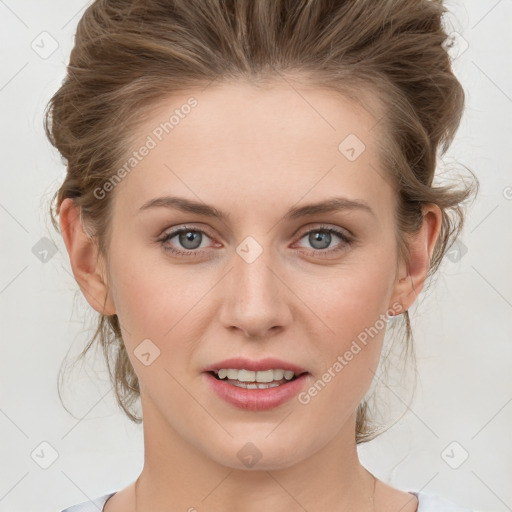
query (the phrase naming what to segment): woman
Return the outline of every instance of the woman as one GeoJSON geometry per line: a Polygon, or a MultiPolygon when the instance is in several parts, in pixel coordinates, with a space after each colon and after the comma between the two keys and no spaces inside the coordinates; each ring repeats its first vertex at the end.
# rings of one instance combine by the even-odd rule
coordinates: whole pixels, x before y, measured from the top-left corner
{"type": "Polygon", "coordinates": [[[421,0],[340,1],[324,0],[168,0],[138,1],[107,0],[94,2],[85,12],[79,24],[65,82],[52,99],[48,111],[48,136],[67,161],[68,173],[56,197],[59,222],[75,278],[88,302],[100,315],[95,338],[115,361],[112,377],[119,404],[133,421],[141,421],[130,408],[141,397],[146,461],[139,477],[127,487],[65,511],[293,510],[437,512],[465,510],[440,497],[393,488],[373,476],[358,460],[357,444],[377,436],[365,398],[376,373],[388,320],[401,314],[409,341],[411,336],[408,311],[462,227],[464,218],[460,205],[474,190],[432,186],[438,153],[449,148],[463,112],[464,92],[451,70],[441,19],[445,9],[441,1],[421,0]]]}

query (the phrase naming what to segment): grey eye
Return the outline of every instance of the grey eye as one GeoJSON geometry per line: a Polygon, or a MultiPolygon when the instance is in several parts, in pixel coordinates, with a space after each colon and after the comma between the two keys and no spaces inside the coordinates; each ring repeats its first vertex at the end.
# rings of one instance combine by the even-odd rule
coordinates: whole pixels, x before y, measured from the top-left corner
{"type": "Polygon", "coordinates": [[[332,239],[331,233],[324,231],[312,231],[308,236],[308,240],[315,249],[323,249],[328,248],[330,244],[332,239]]]}
{"type": "Polygon", "coordinates": [[[177,235],[180,243],[184,248],[189,249],[196,249],[200,247],[202,239],[202,233],[195,231],[188,230],[182,232],[177,235]]]}

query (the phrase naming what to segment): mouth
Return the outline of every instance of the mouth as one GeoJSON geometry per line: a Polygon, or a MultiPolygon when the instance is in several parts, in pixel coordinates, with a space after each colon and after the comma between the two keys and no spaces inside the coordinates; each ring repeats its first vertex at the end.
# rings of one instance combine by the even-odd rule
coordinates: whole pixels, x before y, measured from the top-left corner
{"type": "Polygon", "coordinates": [[[227,369],[212,370],[208,372],[216,379],[227,383],[237,387],[248,389],[266,389],[280,386],[295,380],[304,374],[309,373],[303,371],[295,372],[291,370],[274,369],[254,371],[243,369],[227,369]]]}
{"type": "Polygon", "coordinates": [[[295,372],[291,370],[286,371],[277,369],[252,371],[243,369],[223,368],[216,370],[208,370],[203,373],[206,378],[206,383],[217,396],[232,406],[248,411],[263,411],[273,409],[288,402],[301,392],[309,384],[311,374],[306,371],[295,372]],[[259,382],[264,380],[268,382],[259,382]]]}
{"type": "Polygon", "coordinates": [[[268,357],[259,360],[243,357],[235,357],[214,363],[203,369],[203,373],[206,378],[206,383],[215,394],[229,404],[238,408],[250,411],[257,411],[270,410],[286,403],[294,397],[309,384],[312,376],[305,368],[285,360],[274,357],[268,357]]]}

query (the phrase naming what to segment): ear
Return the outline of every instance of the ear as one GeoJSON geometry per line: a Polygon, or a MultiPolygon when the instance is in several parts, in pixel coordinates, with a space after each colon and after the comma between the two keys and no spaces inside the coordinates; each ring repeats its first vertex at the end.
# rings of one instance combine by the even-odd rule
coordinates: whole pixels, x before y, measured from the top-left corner
{"type": "Polygon", "coordinates": [[[79,209],[69,197],[62,202],[59,212],[59,218],[60,226],[74,276],[89,304],[97,311],[105,315],[115,315],[115,307],[109,293],[103,262],[98,257],[98,248],[96,243],[86,232],[82,223],[79,209]]]}
{"type": "Polygon", "coordinates": [[[435,245],[439,235],[442,222],[442,216],[440,208],[436,205],[432,204],[428,204],[423,207],[423,222],[419,231],[411,236],[408,243],[410,254],[409,262],[402,262],[399,267],[398,277],[389,307],[397,302],[401,304],[401,310],[398,314],[405,312],[410,308],[423,288],[425,283],[435,245]]]}

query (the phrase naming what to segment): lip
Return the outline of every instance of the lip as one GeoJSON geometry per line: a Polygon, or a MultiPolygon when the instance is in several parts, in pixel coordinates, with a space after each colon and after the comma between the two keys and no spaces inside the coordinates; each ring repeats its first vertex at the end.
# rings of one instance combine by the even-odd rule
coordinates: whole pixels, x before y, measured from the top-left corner
{"type": "Polygon", "coordinates": [[[310,377],[310,373],[304,373],[295,379],[276,387],[264,389],[249,389],[238,387],[216,378],[209,371],[205,371],[204,375],[208,383],[216,394],[228,403],[244,410],[257,411],[268,410],[276,407],[290,400],[302,390],[305,386],[310,377]]]}
{"type": "Polygon", "coordinates": [[[307,370],[291,363],[286,362],[276,358],[268,357],[257,361],[238,357],[240,358],[232,358],[216,363],[204,368],[203,372],[217,371],[221,369],[245,369],[251,371],[262,371],[270,369],[280,369],[293,371],[297,375],[308,372],[307,370]]]}

